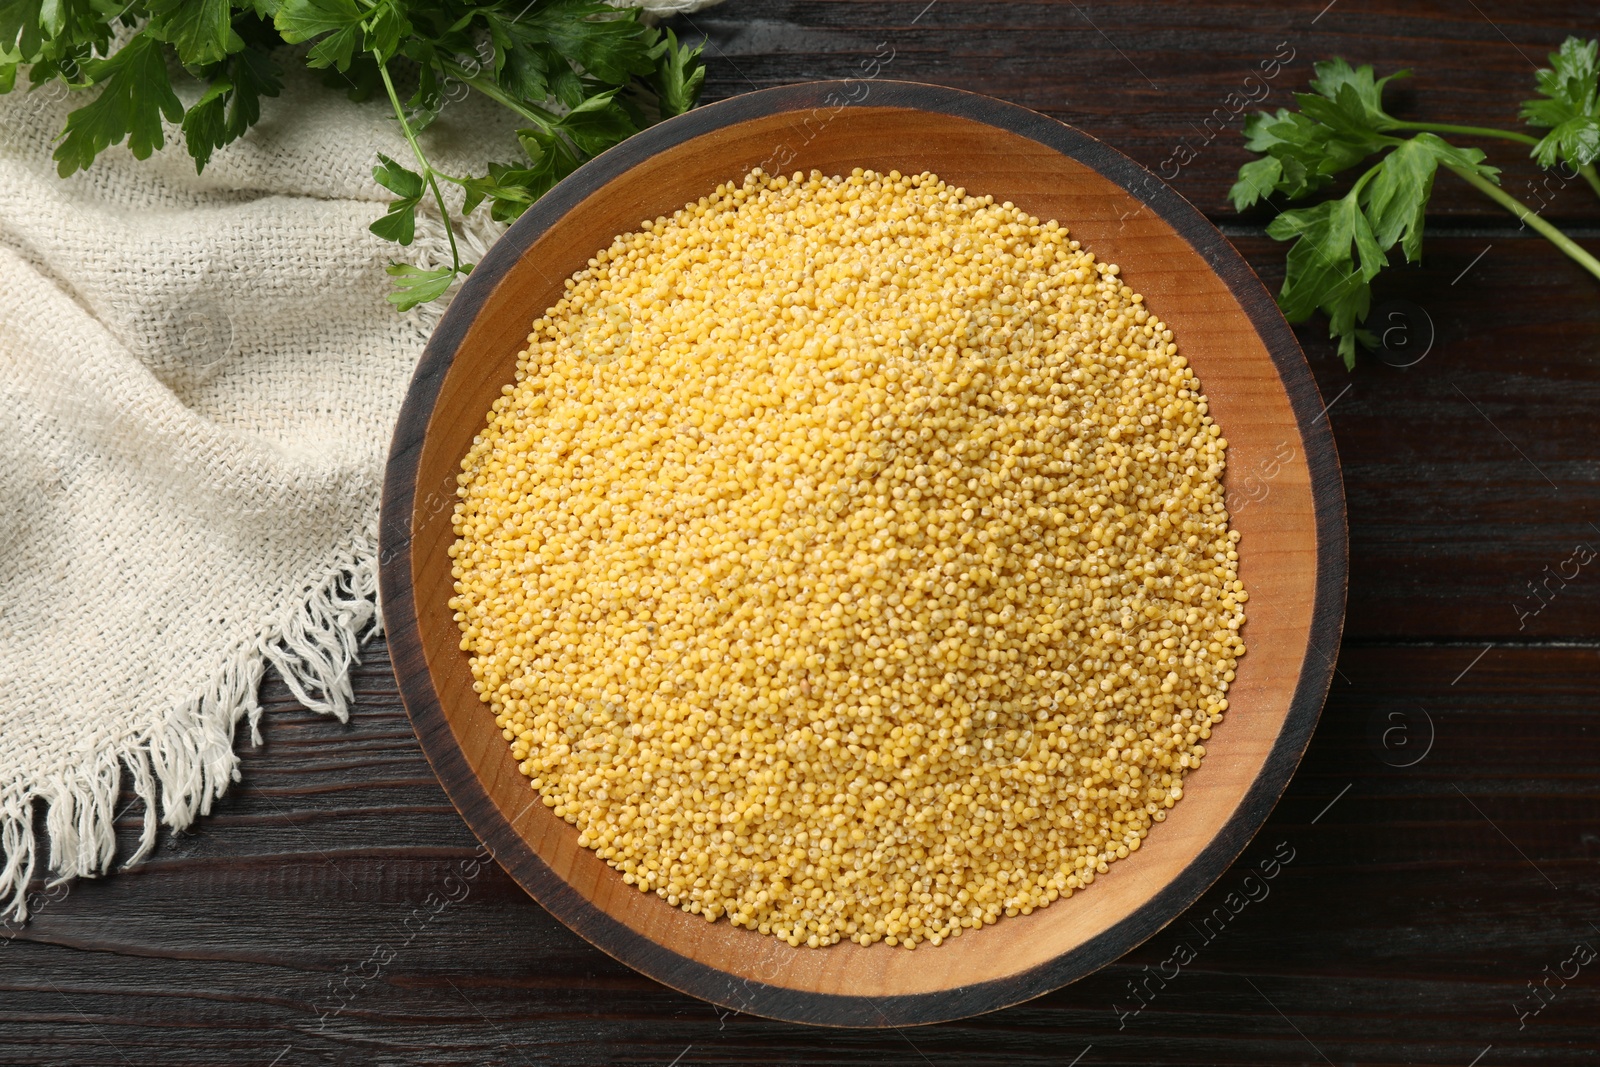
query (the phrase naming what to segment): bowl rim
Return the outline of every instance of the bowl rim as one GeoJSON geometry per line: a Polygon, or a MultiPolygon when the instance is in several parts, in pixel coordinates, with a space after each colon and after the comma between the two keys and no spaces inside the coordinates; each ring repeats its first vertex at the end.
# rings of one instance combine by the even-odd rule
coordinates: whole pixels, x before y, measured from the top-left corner
{"type": "Polygon", "coordinates": [[[1348,533],[1341,470],[1325,407],[1306,357],[1268,290],[1226,238],[1193,204],[1136,161],[1083,131],[1037,112],[981,94],[920,82],[872,78],[868,95],[850,106],[912,109],[963,118],[1026,137],[1086,165],[1143,202],[1190,244],[1236,299],[1271,357],[1303,438],[1315,519],[1317,572],[1307,651],[1279,735],[1231,817],[1178,874],[1141,908],[1059,956],[1015,975],[939,991],[878,997],[802,991],[746,979],[681,955],[608,915],[552,870],[497,807],[455,740],[422,652],[411,574],[411,545],[418,467],[423,441],[443,381],[472,322],[504,276],[547,229],[596,189],[650,156],[723,127],[768,116],[823,107],[830,93],[845,95],[865,79],[803,82],[758,90],[699,107],[643,131],[578,168],[531,206],[490,249],[465,282],[427,341],[399,414],[385,471],[380,518],[379,585],[398,690],[426,757],[458,812],[506,871],[551,914],[608,955],[675,989],[736,1011],[787,1021],[837,1027],[888,1027],[948,1021],[1011,1006],[1064,986],[1114,961],[1167,926],[1222,877],[1263,825],[1290,780],[1312,736],[1331,683],[1335,662],[1312,649],[1337,649],[1342,634],[1348,570],[1348,533]]]}

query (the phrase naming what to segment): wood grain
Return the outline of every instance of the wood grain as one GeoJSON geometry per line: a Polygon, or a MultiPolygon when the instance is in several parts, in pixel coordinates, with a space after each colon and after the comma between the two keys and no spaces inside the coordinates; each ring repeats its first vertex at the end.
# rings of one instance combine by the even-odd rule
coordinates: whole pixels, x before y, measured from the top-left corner
{"type": "MultiPolygon", "coordinates": [[[[1500,233],[1476,237],[1428,237],[1424,263],[1379,279],[1374,297],[1375,322],[1431,352],[1403,370],[1367,357],[1353,374],[1344,370],[1319,320],[1297,329],[1319,381],[1344,468],[1351,528],[1351,586],[1346,633],[1359,640],[1579,640],[1594,636],[1600,613],[1600,567],[1563,565],[1581,544],[1600,553],[1600,466],[1592,422],[1600,404],[1600,287],[1543,240],[1500,233]]],[[[1253,235],[1233,239],[1271,288],[1282,283],[1283,246],[1253,235]]]]}
{"type": "Polygon", "coordinates": [[[518,881],[562,920],[611,955],[672,986],[728,1007],[788,1020],[866,1027],[928,1022],[983,1012],[1027,999],[1101,967],[1156,931],[1207,887],[1244,847],[1287,781],[1313,727],[1329,680],[1344,604],[1346,537],[1337,459],[1308,366],[1271,299],[1218,232],[1180,198],[1108,146],[1030,111],[973,94],[881,78],[857,98],[848,83],[807,83],[710,105],[640,135],[585,167],[524,215],[475,271],[434,334],[400,415],[384,488],[382,593],[402,694],[428,758],[469,824],[518,881]],[[1209,741],[1207,767],[1185,781],[1185,800],[1138,852],[1070,901],[969,933],[925,958],[885,945],[799,949],[731,924],[706,922],[625,884],[620,874],[578,843],[577,830],[535,799],[476,693],[451,609],[450,513],[434,499],[455,477],[486,412],[512,376],[530,321],[562,295],[561,280],[617,234],[705,195],[722,181],[776,156],[767,169],[922,171],[1070,226],[1074,236],[1121,272],[1175,332],[1229,444],[1230,466],[1272,471],[1274,491],[1234,514],[1251,614],[1244,634],[1251,648],[1229,693],[1229,721],[1209,741]]]}
{"type": "MultiPolygon", "coordinates": [[[[584,944],[491,864],[447,907],[447,881],[473,859],[477,845],[432,777],[404,717],[380,642],[357,671],[358,709],[350,726],[299,709],[280,682],[268,683],[264,747],[244,749],[243,780],[196,833],[165,841],[148,865],[101,882],[82,883],[0,948],[0,1062],[120,1064],[126,1062],[288,1064],[670,1064],[698,1064],[907,1062],[944,1064],[1064,1064],[1092,1044],[1081,1064],[1323,1063],[1295,1026],[1334,1062],[1466,1064],[1492,1043],[1484,1064],[1578,1061],[1593,1044],[1600,985],[1587,969],[1521,1031],[1511,1006],[1580,939],[1600,948],[1589,926],[1600,900],[1600,791],[1594,693],[1600,648],[1494,649],[1451,686],[1478,651],[1470,648],[1346,648],[1320,729],[1284,799],[1238,864],[1171,926],[1116,965],[1028,1004],[967,1021],[884,1033],[821,1030],[728,1013],[649,981],[584,944]],[[1284,840],[1295,856],[1122,1030],[1116,1010],[1136,1005],[1126,987],[1171,958],[1189,923],[1202,924],[1284,840]],[[1436,739],[1427,757],[1408,769],[1372,735],[1392,710],[1423,708],[1432,714],[1436,739]]],[[[138,819],[123,820],[123,841],[136,839],[138,819]]]]}
{"type": "MultiPolygon", "coordinates": [[[[1387,73],[1410,68],[1414,77],[1392,83],[1385,98],[1393,113],[1404,119],[1522,129],[1517,108],[1532,93],[1534,72],[1569,33],[1594,33],[1592,11],[1580,5],[1345,0],[1287,5],[1236,3],[952,2],[731,1],[680,20],[682,31],[708,38],[707,100],[803,80],[872,76],[927,81],[997,96],[1094,132],[1170,183],[1210,216],[1233,217],[1225,195],[1249,155],[1242,146],[1243,115],[1292,105],[1293,93],[1307,91],[1313,63],[1337,55],[1387,73]]],[[[1507,142],[1460,139],[1489,152],[1508,189],[1550,220],[1600,223],[1600,204],[1581,181],[1548,180],[1527,158],[1527,147],[1507,142]]],[[[1503,211],[1452,178],[1440,176],[1433,214],[1459,223],[1505,219],[1503,211]]],[[[1265,221],[1273,212],[1264,207],[1251,216],[1265,221]]]]}
{"type": "MultiPolygon", "coordinates": [[[[975,1019],[899,1032],[827,1031],[727,1014],[645,979],[582,942],[495,867],[481,871],[465,898],[434,914],[448,878],[474,857],[475,841],[433,778],[405,718],[381,642],[357,671],[354,721],[347,727],[300,709],[276,679],[265,687],[264,747],[243,747],[243,779],[194,833],[164,840],[146,867],[75,887],[0,947],[0,1064],[347,1064],[1042,1064],[1318,1064],[1572,1064],[1600,1056],[1600,975],[1587,968],[1524,1026],[1515,1014],[1536,981],[1600,923],[1600,580],[1573,582],[1521,631],[1509,603],[1600,511],[1594,430],[1600,345],[1594,284],[1555,251],[1441,180],[1423,265],[1379,281],[1377,302],[1401,295],[1425,307],[1440,333],[1433,353],[1406,371],[1369,361],[1347,375],[1315,323],[1296,330],[1319,380],[1346,474],[1351,532],[1350,617],[1326,710],[1297,775],[1251,851],[1165,933],[1098,974],[1024,1005],[975,1019]],[[1213,911],[1282,839],[1297,858],[1122,1030],[1112,1005],[1129,1008],[1128,986],[1171,957],[1179,929],[1213,911]],[[1420,736],[1430,714],[1436,744],[1414,768],[1381,743],[1420,736]],[[1546,484],[1451,386],[1476,401],[1557,484],[1546,484]]],[[[1301,5],[1078,3],[1117,48],[1086,27],[1063,29],[1071,6],[987,3],[907,3],[731,0],[691,18],[729,48],[709,49],[711,98],[779,82],[851,74],[890,29],[899,53],[885,76],[922,77],[1011,98],[1080,125],[1153,168],[1289,29],[1305,63],[1335,53],[1416,68],[1409,106],[1443,120],[1512,122],[1518,81],[1568,30],[1594,30],[1591,4],[1339,2],[1313,24],[1326,0],[1301,5]],[[1115,48],[1174,91],[1151,95],[1115,48]]],[[[1222,196],[1244,153],[1230,134],[1184,169],[1173,185],[1214,218],[1269,284],[1280,278],[1283,248],[1225,212],[1222,196]]],[[[1547,214],[1570,207],[1596,249],[1593,212],[1574,186],[1547,214]]],[[[137,837],[133,812],[123,820],[124,845],[137,837]]]]}

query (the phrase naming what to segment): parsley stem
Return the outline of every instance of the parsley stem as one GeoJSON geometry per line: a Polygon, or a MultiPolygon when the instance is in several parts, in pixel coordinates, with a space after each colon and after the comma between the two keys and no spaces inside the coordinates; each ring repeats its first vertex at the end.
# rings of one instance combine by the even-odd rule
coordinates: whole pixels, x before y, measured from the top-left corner
{"type": "Polygon", "coordinates": [[[416,139],[415,133],[406,118],[386,64],[380,59],[377,65],[398,122],[440,210],[446,231],[452,256],[452,270],[461,272],[462,265],[457,246],[452,218],[443,198],[434,171],[416,139]]]}
{"type": "Polygon", "coordinates": [[[1356,200],[1365,184],[1383,169],[1384,161],[1380,160],[1365,172],[1354,182],[1345,199],[1356,200]]]}
{"type": "Polygon", "coordinates": [[[1598,195],[1600,195],[1600,175],[1597,175],[1595,164],[1591,163],[1582,165],[1578,168],[1578,172],[1598,195]]]}
{"type": "Polygon", "coordinates": [[[1496,185],[1468,169],[1444,162],[1445,167],[1505,208],[1516,218],[1548,239],[1567,255],[1595,277],[1600,279],[1600,261],[1559,230],[1496,185]]]}
{"type": "MultiPolygon", "coordinates": [[[[1540,143],[1539,139],[1520,132],[1488,127],[1433,123],[1395,122],[1389,128],[1501,139],[1527,145],[1536,145],[1540,143]]],[[[1578,166],[1577,171],[1596,193],[1600,196],[1600,175],[1593,164],[1578,166]]]]}
{"type": "MultiPolygon", "coordinates": [[[[1390,128],[1501,139],[1527,145],[1536,145],[1540,143],[1539,139],[1524,133],[1496,128],[1435,123],[1395,122],[1390,128]]],[[[1600,196],[1600,175],[1593,164],[1578,166],[1577,171],[1596,193],[1600,196]]]]}
{"type": "Polygon", "coordinates": [[[1487,127],[1421,122],[1410,122],[1396,121],[1390,128],[1501,139],[1529,145],[1539,144],[1538,138],[1516,131],[1487,127]]]}
{"type": "Polygon", "coordinates": [[[546,110],[529,105],[503,90],[490,78],[486,78],[481,75],[470,75],[465,68],[451,60],[441,60],[441,67],[446,73],[543,128],[547,128],[558,118],[546,110]]]}

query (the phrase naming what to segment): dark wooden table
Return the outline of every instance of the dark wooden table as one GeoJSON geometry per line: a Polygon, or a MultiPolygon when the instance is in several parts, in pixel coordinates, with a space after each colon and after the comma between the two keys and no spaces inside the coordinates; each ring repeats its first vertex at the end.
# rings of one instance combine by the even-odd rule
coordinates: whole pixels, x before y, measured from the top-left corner
{"type": "MultiPolygon", "coordinates": [[[[266,687],[265,746],[244,753],[243,781],[196,831],[167,841],[141,869],[48,894],[34,921],[0,944],[0,1062],[36,1064],[758,1064],[771,1062],[936,1064],[1480,1064],[1594,1062],[1600,1055],[1600,560],[1600,519],[1600,287],[1551,247],[1447,176],[1440,177],[1425,262],[1380,283],[1385,326],[1406,327],[1422,361],[1400,370],[1371,359],[1348,375],[1316,323],[1299,331],[1326,398],[1344,466],[1351,535],[1350,611],[1332,694],[1300,772],[1255,844],[1189,914],[1117,964],[1064,990],[986,1017],[901,1032],[822,1031],[726,1013],[662,987],[602,955],[549,917],[494,866],[473,864],[476,844],[434,780],[400,708],[381,641],[357,672],[358,707],[348,727],[302,710],[275,680],[266,687]],[[1193,930],[1281,842],[1295,858],[1209,942],[1193,930]],[[1183,940],[1199,951],[1175,979],[1131,993],[1183,940]]],[[[1264,102],[1276,107],[1306,83],[1312,62],[1335,54],[1419,73],[1392,93],[1397,109],[1439,121],[1512,125],[1535,68],[1569,31],[1599,32],[1592,5],[1320,0],[1273,9],[1253,4],[732,1],[684,20],[684,32],[710,36],[708,99],[797,80],[859,75],[861,61],[894,49],[883,76],[939,82],[996,95],[1077,124],[1156,170],[1191,146],[1173,184],[1216,220],[1271,286],[1281,279],[1282,249],[1262,233],[1267,216],[1235,217],[1224,194],[1244,155],[1237,117],[1208,142],[1205,122],[1266,58],[1290,56],[1264,102]]],[[[1599,250],[1600,203],[1581,182],[1544,181],[1513,146],[1490,148],[1514,194],[1599,250]]]]}

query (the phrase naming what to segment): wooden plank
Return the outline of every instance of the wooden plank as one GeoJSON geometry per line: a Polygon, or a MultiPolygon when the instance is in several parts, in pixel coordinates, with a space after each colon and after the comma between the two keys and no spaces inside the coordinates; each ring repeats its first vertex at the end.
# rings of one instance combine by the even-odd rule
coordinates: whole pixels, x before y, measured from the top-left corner
{"type": "MultiPolygon", "coordinates": [[[[1532,91],[1534,70],[1568,33],[1592,31],[1592,9],[1576,2],[1516,6],[1383,2],[1293,5],[1033,2],[800,2],[777,5],[753,0],[732,0],[716,8],[679,19],[682,32],[709,37],[707,100],[800,80],[871,76],[933,82],[993,95],[1077,125],[1159,173],[1209,215],[1232,219],[1225,195],[1243,161],[1242,113],[1291,105],[1293,92],[1306,91],[1313,63],[1339,55],[1387,73],[1410,67],[1416,76],[1391,87],[1391,111],[1406,119],[1521,129],[1518,106],[1532,91]]],[[[1526,148],[1512,143],[1461,141],[1489,149],[1510,190],[1553,221],[1600,221],[1600,202],[1580,180],[1549,179],[1526,159],[1526,148]]],[[[1439,215],[1500,221],[1506,214],[1452,178],[1442,177],[1434,200],[1439,215]]]]}
{"type": "MultiPolygon", "coordinates": [[[[1600,474],[1593,417],[1600,400],[1600,293],[1583,272],[1542,239],[1429,237],[1424,263],[1396,271],[1377,282],[1371,325],[1390,334],[1397,362],[1427,356],[1403,369],[1366,356],[1352,375],[1342,368],[1320,318],[1297,329],[1321,388],[1343,465],[1351,536],[1351,584],[1345,636],[1362,640],[1431,639],[1504,641],[1592,636],[1600,608],[1600,474]]],[[[1281,284],[1284,246],[1263,237],[1234,237],[1235,244],[1272,289],[1281,284]]]]}
{"type": "MultiPolygon", "coordinates": [[[[1593,284],[1541,241],[1526,239],[1494,208],[1441,178],[1426,263],[1380,283],[1378,303],[1402,297],[1426,309],[1438,338],[1425,360],[1403,371],[1370,361],[1347,376],[1315,323],[1301,329],[1344,461],[1352,537],[1349,637],[1320,730],[1277,812],[1240,863],[1196,907],[1122,963],[1056,994],[986,1018],[901,1033],[822,1032],[728,1015],[660,987],[597,953],[538,908],[494,867],[471,867],[476,845],[432,778],[396,700],[381,646],[358,671],[356,721],[347,727],[296,709],[281,684],[268,684],[267,747],[244,753],[244,780],[193,833],[165,841],[146,867],[53,894],[14,940],[0,942],[0,1061],[26,1063],[548,1063],[1073,1063],[1413,1063],[1571,1062],[1595,1055],[1600,986],[1593,964],[1551,990],[1537,1015],[1530,985],[1561,969],[1579,940],[1599,949],[1600,853],[1595,631],[1600,583],[1590,565],[1562,582],[1562,568],[1599,514],[1593,441],[1597,323],[1593,284]],[[1262,897],[1239,909],[1165,985],[1154,985],[1192,921],[1201,926],[1281,840],[1295,850],[1262,897]],[[1127,983],[1151,982],[1137,1016],[1127,983]],[[1516,647],[1528,641],[1587,641],[1584,647],[1516,647]],[[1527,587],[1549,581],[1541,610],[1527,587]],[[1444,639],[1443,648],[1384,643],[1444,639]]],[[[1199,149],[1173,184],[1217,220],[1239,226],[1223,198],[1244,153],[1234,120],[1207,144],[1197,126],[1288,40],[1296,51],[1264,102],[1276,106],[1328,54],[1419,71],[1392,99],[1397,112],[1444,121],[1512,125],[1535,61],[1593,14],[1587,6],[1355,3],[1272,9],[1251,5],[732,1],[690,19],[715,38],[708,98],[806,78],[857,76],[883,40],[896,51],[880,75],[942,82],[1010,99],[1074,123],[1158,171],[1186,138],[1199,149]]],[[[1591,227],[1600,219],[1581,184],[1552,189],[1506,145],[1506,186],[1550,219],[1591,227]]],[[[1235,243],[1270,284],[1278,281],[1283,249],[1259,235],[1260,213],[1235,230],[1235,243]]]]}
{"type": "Polygon", "coordinates": [[[164,842],[148,865],[43,902],[33,923],[0,947],[0,1048],[15,1062],[159,1062],[524,1064],[789,1062],[1067,1063],[1092,1044],[1081,1063],[1300,1063],[1331,1061],[1467,1063],[1492,1044],[1487,1062],[1569,1062],[1596,1041],[1591,1022],[1600,1007],[1599,960],[1562,985],[1537,1015],[1527,983],[1559,969],[1579,941],[1600,949],[1600,933],[1588,926],[1600,894],[1600,733],[1594,729],[1597,648],[1494,649],[1472,664],[1472,648],[1359,647],[1344,651],[1331,700],[1299,776],[1241,861],[1190,911],[1121,963],[1055,994],[992,1016],[903,1032],[820,1031],[724,1013],[637,976],[562,928],[491,865],[466,878],[476,845],[432,779],[397,702],[381,642],[358,670],[356,719],[349,727],[298,709],[280,682],[268,682],[264,748],[244,751],[244,779],[195,833],[164,842]],[[1266,879],[1261,867],[1275,852],[1291,858],[1266,879]],[[1189,964],[1172,964],[1182,943],[1195,953],[1189,964]]]}

